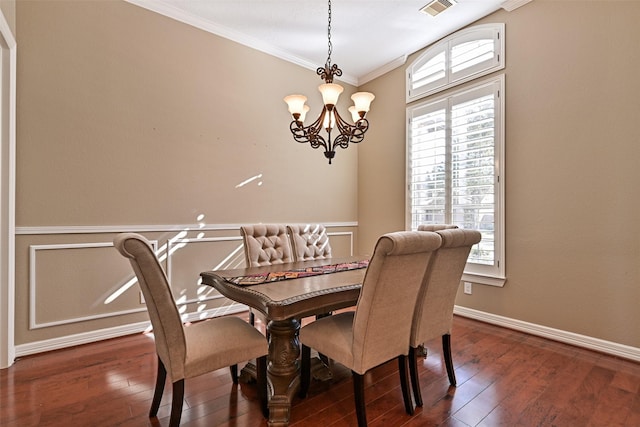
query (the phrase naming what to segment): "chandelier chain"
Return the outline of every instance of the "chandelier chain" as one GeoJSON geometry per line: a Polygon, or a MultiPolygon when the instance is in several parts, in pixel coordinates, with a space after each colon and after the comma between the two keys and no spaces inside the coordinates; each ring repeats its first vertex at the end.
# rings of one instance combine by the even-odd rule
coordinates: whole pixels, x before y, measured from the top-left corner
{"type": "Polygon", "coordinates": [[[328,56],[324,67],[319,67],[317,70],[317,74],[327,83],[333,83],[334,76],[338,77],[342,75],[342,71],[337,65],[331,63],[332,46],[331,35],[331,23],[332,19],[331,4],[331,0],[328,0],[328,25],[327,29],[328,43],[328,56]]]}
{"type": "Polygon", "coordinates": [[[332,19],[331,10],[331,0],[329,0],[328,3],[328,54],[327,63],[330,68],[331,62],[332,45],[331,38],[331,17],[332,19]]]}

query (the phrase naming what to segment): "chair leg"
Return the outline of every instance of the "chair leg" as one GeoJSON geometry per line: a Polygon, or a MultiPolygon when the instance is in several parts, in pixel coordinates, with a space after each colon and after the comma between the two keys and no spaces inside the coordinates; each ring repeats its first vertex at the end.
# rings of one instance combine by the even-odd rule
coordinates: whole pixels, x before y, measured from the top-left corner
{"type": "Polygon", "coordinates": [[[318,356],[321,361],[326,365],[329,370],[330,368],[331,362],[329,358],[325,355],[319,353],[318,356]]]}
{"type": "Polygon", "coordinates": [[[422,407],[423,403],[421,395],[417,365],[417,362],[419,349],[410,346],[408,359],[410,376],[414,399],[417,406],[422,407]]]}
{"type": "Polygon", "coordinates": [[[267,419],[269,418],[268,402],[267,379],[267,356],[263,356],[256,359],[256,369],[257,391],[262,412],[264,417],[267,419]]]}
{"type": "Polygon", "coordinates": [[[172,398],[172,405],[169,426],[172,427],[178,427],[180,423],[184,394],[184,378],[173,383],[172,398]]]}
{"type": "Polygon", "coordinates": [[[357,374],[356,372],[352,371],[352,377],[354,389],[354,394],[358,427],[367,427],[366,411],[364,393],[364,375],[357,374]]]}
{"type": "Polygon", "coordinates": [[[450,338],[451,340],[450,334],[446,334],[442,336],[442,342],[444,359],[449,381],[452,386],[457,386],[456,380],[455,373],[453,366],[451,351],[451,343],[450,338]]]}
{"type": "Polygon", "coordinates": [[[407,357],[403,355],[398,357],[398,365],[400,378],[400,382],[402,391],[406,414],[413,415],[414,409],[409,386],[409,382],[407,370],[407,357]]]}
{"type": "Polygon", "coordinates": [[[310,383],[311,371],[310,367],[311,363],[311,348],[303,344],[301,347],[301,361],[300,378],[300,382],[299,397],[306,398],[306,397],[310,383]]]}
{"type": "Polygon", "coordinates": [[[157,369],[156,384],[151,406],[149,413],[149,417],[155,417],[157,414],[160,405],[166,379],[167,373],[166,368],[158,356],[157,363],[157,369]]]}
{"type": "Polygon", "coordinates": [[[238,384],[238,365],[236,364],[230,366],[230,371],[232,379],[232,381],[234,384],[238,384]]]}

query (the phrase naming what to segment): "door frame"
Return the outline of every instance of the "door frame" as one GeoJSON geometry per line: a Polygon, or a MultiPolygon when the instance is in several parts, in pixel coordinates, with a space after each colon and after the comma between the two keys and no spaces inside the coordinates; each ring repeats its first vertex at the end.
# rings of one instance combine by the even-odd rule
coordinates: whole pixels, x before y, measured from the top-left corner
{"type": "Polygon", "coordinates": [[[15,357],[15,342],[14,338],[15,324],[15,190],[16,114],[16,56],[17,46],[15,38],[1,10],[0,11],[0,369],[5,368],[13,364],[15,357]]]}

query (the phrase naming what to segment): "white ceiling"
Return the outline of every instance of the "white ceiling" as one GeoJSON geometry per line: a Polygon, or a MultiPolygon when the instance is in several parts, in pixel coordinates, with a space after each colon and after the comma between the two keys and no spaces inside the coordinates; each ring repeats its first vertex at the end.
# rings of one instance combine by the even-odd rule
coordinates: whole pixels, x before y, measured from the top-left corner
{"type": "MultiPolygon", "coordinates": [[[[459,0],[457,4],[434,17],[418,11],[431,0],[332,0],[331,38],[333,47],[331,58],[343,71],[342,81],[356,85],[362,84],[404,63],[406,56],[479,19],[502,7],[511,10],[531,0],[459,0]]],[[[327,57],[328,1],[322,0],[126,0],[132,3],[313,70],[325,64],[327,57]]]]}

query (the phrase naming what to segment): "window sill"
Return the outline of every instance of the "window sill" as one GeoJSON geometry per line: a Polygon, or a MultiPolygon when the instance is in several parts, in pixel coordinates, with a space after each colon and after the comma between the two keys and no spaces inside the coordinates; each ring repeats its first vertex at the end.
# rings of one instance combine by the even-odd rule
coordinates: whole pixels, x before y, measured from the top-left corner
{"type": "Polygon", "coordinates": [[[506,277],[502,277],[486,276],[477,274],[467,273],[463,273],[461,281],[471,282],[477,284],[481,284],[499,287],[503,287],[506,281],[506,277]]]}

